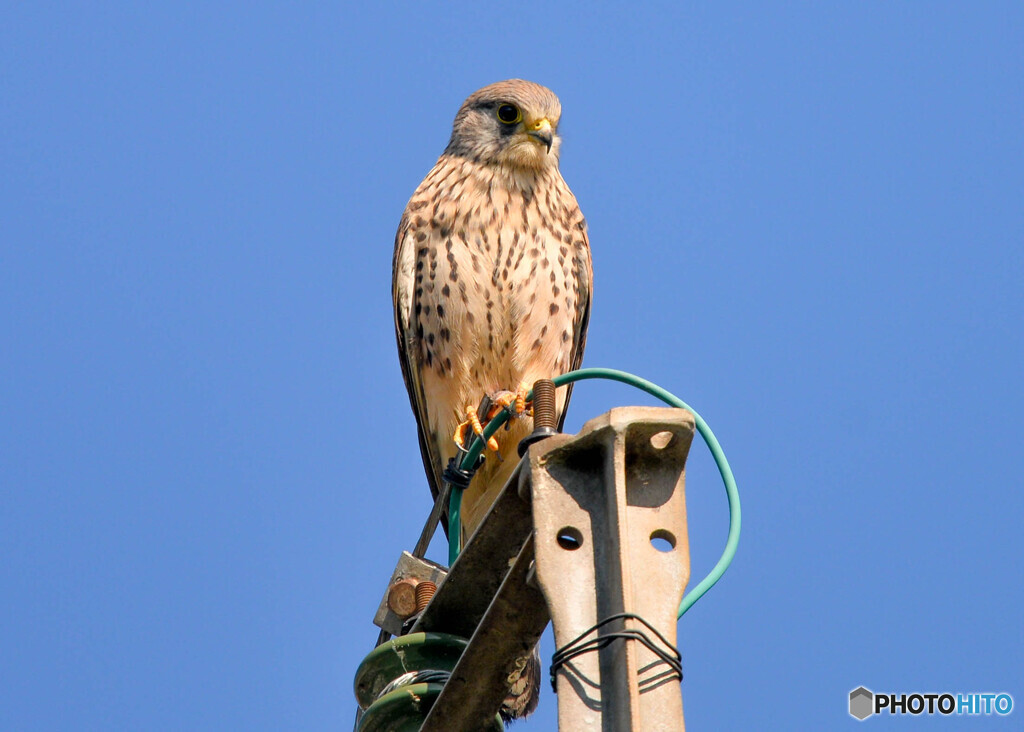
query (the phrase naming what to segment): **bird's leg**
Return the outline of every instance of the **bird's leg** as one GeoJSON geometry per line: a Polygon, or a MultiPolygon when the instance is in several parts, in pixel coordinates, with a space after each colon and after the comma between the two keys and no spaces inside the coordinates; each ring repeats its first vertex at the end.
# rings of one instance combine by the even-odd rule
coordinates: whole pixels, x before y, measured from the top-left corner
{"type": "Polygon", "coordinates": [[[529,405],[527,398],[529,387],[525,382],[521,382],[515,391],[499,391],[491,397],[492,406],[486,416],[488,421],[502,411],[508,411],[510,418],[516,418],[526,413],[529,405]]]}
{"type": "MultiPolygon", "coordinates": [[[[516,392],[515,409],[517,417],[527,412],[528,403],[527,398],[529,391],[528,385],[524,382],[520,382],[516,392]]],[[[529,405],[531,412],[530,411],[532,417],[532,405],[529,405]]]]}
{"type": "MultiPolygon", "coordinates": [[[[469,404],[465,409],[466,419],[457,426],[453,437],[456,444],[461,448],[465,449],[465,444],[470,428],[475,435],[483,436],[483,426],[480,421],[477,408],[469,404]]],[[[487,447],[496,452],[499,448],[497,441],[492,435],[487,442],[487,447]]]]}
{"type": "MultiPolygon", "coordinates": [[[[488,424],[493,418],[504,411],[509,415],[508,419],[505,423],[505,429],[509,430],[512,420],[519,417],[528,412],[529,404],[526,399],[530,389],[525,382],[521,382],[515,391],[503,390],[487,396],[480,406],[480,412],[485,415],[485,420],[488,424]]],[[[488,443],[492,450],[498,452],[497,443],[493,437],[488,443]]],[[[497,458],[501,461],[501,455],[499,451],[497,458]]]]}
{"type": "MultiPolygon", "coordinates": [[[[455,443],[461,449],[465,449],[470,432],[479,436],[483,435],[484,426],[503,411],[509,413],[509,419],[506,423],[506,430],[510,424],[510,420],[530,413],[531,404],[526,400],[530,389],[525,382],[521,382],[515,391],[502,390],[491,395],[485,395],[478,407],[467,406],[464,411],[466,419],[456,427],[453,437],[455,443]]],[[[487,447],[495,452],[499,452],[499,445],[495,437],[491,436],[487,441],[487,447]]]]}

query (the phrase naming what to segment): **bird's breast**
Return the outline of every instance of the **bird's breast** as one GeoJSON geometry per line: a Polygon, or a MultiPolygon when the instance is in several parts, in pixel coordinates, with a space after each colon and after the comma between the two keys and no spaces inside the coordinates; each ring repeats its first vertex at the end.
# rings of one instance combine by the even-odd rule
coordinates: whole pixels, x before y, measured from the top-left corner
{"type": "Polygon", "coordinates": [[[467,392],[459,401],[478,399],[483,392],[515,388],[520,381],[552,376],[566,370],[571,356],[578,290],[571,218],[554,206],[552,195],[539,191],[526,194],[497,189],[443,201],[430,221],[430,233],[418,251],[416,267],[420,276],[415,307],[425,364],[441,387],[467,392]]]}

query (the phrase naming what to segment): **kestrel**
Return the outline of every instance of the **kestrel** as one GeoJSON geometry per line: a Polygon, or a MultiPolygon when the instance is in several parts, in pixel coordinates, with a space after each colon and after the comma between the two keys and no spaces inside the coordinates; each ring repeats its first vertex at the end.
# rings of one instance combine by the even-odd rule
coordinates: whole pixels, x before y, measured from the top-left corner
{"type": "MultiPolygon", "coordinates": [[[[498,396],[577,368],[582,360],[591,301],[592,273],[586,224],[577,202],[558,170],[560,140],[556,133],[562,106],[553,91],[525,80],[506,80],[472,93],[456,114],[448,147],[411,197],[397,231],[393,268],[393,291],[398,347],[403,373],[417,421],[421,451],[432,494],[437,497],[444,468],[458,450],[452,436],[483,395],[498,396]]],[[[498,433],[499,453],[490,452],[462,499],[462,530],[468,540],[518,462],[517,443],[532,431],[531,420],[525,415],[510,422],[510,431],[498,433]]],[[[561,424],[570,393],[559,389],[557,406],[561,424]]]]}

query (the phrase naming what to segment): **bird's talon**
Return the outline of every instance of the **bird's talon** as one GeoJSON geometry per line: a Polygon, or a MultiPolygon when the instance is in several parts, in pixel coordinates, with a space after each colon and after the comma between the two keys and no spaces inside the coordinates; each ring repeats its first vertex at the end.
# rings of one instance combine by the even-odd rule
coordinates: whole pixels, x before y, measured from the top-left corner
{"type": "Polygon", "coordinates": [[[465,449],[465,432],[469,425],[468,421],[459,424],[456,428],[453,435],[453,439],[456,445],[461,449],[465,449]]]}
{"type": "Polygon", "coordinates": [[[471,426],[475,435],[483,435],[483,427],[479,418],[476,407],[471,406],[467,406],[466,411],[467,420],[471,426]]]}
{"type": "MultiPolygon", "coordinates": [[[[461,449],[465,449],[466,442],[469,430],[474,434],[483,437],[484,428],[479,417],[477,408],[472,406],[466,406],[465,411],[466,419],[456,427],[453,437],[455,444],[461,449]]],[[[500,449],[497,441],[493,436],[487,439],[487,447],[496,452],[500,449]]]]}
{"type": "Polygon", "coordinates": [[[464,448],[468,430],[471,429],[475,435],[483,435],[483,427],[479,419],[476,408],[472,406],[466,406],[465,411],[466,419],[457,426],[453,437],[455,442],[460,448],[464,448]]]}
{"type": "Polygon", "coordinates": [[[515,394],[515,411],[517,416],[520,416],[525,413],[527,405],[527,395],[529,391],[527,384],[524,382],[520,382],[515,394]]]}
{"type": "Polygon", "coordinates": [[[492,397],[491,402],[491,407],[488,412],[488,421],[498,414],[509,409],[514,402],[515,396],[514,392],[502,391],[492,397]]]}
{"type": "MultiPolygon", "coordinates": [[[[502,391],[495,394],[491,399],[491,407],[488,411],[487,416],[488,421],[503,411],[507,412],[510,419],[526,414],[530,404],[526,399],[530,389],[525,382],[521,382],[515,391],[502,391]]],[[[506,427],[510,424],[506,421],[506,427]]]]}
{"type": "MultiPolygon", "coordinates": [[[[501,391],[484,399],[480,408],[467,406],[464,411],[466,419],[457,426],[453,437],[456,444],[464,450],[471,429],[473,434],[483,437],[484,425],[504,411],[509,416],[504,425],[506,430],[510,429],[511,420],[524,415],[532,416],[532,403],[527,400],[529,389],[525,382],[521,382],[515,391],[501,391]],[[480,410],[484,410],[482,419],[480,410]]],[[[494,452],[499,453],[499,444],[495,436],[490,436],[486,442],[487,448],[494,452]]]]}

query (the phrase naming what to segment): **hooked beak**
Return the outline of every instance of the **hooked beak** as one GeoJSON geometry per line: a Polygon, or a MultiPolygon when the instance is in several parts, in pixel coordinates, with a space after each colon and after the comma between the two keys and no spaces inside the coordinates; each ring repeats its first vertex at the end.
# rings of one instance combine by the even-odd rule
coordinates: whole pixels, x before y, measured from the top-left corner
{"type": "Polygon", "coordinates": [[[550,153],[553,141],[553,133],[551,125],[547,118],[542,118],[531,123],[527,127],[527,134],[534,139],[544,144],[548,153],[550,153]]]}

